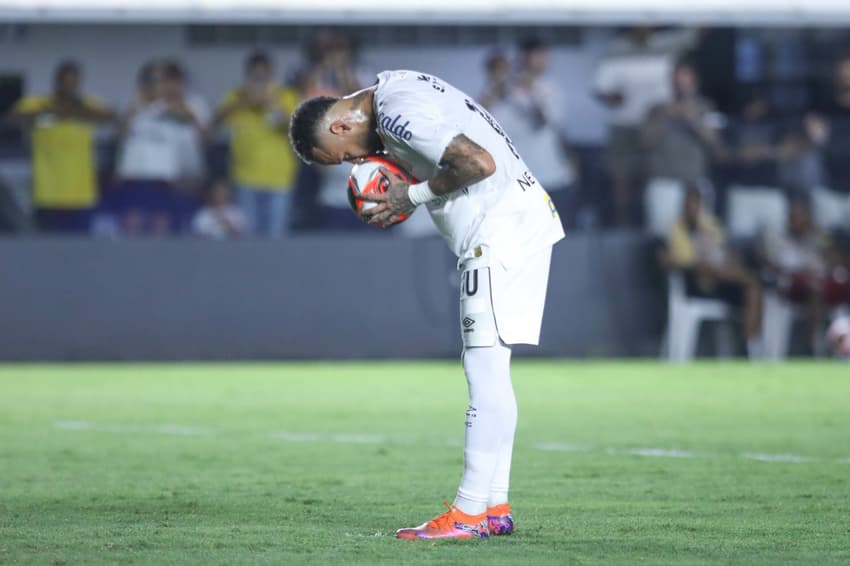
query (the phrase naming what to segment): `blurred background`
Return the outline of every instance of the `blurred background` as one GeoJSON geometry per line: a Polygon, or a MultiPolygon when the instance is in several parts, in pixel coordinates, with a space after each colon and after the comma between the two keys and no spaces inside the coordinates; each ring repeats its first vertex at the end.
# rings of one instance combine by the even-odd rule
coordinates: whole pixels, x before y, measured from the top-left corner
{"type": "Polygon", "coordinates": [[[435,74],[477,98],[500,122],[559,208],[568,237],[555,248],[541,348],[520,353],[582,357],[659,357],[683,362],[699,355],[781,360],[789,356],[832,356],[847,347],[850,286],[850,6],[837,0],[709,2],[685,9],[669,1],[484,2],[464,0],[442,9],[415,1],[389,7],[339,0],[243,1],[0,1],[0,360],[183,360],[448,357],[460,353],[455,261],[423,212],[387,232],[362,224],[349,209],[345,188],[350,167],[303,166],[291,153],[286,136],[289,115],[300,100],[321,94],[342,95],[370,85],[381,70],[407,68],[435,74]]]}

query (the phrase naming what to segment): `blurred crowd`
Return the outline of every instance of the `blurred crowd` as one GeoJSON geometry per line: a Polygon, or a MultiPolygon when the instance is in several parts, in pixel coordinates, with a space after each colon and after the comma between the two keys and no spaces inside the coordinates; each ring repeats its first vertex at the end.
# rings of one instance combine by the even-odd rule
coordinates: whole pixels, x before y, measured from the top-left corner
{"type": "Polygon", "coordinates": [[[275,238],[288,235],[297,221],[293,215],[296,187],[302,187],[300,226],[310,229],[363,228],[349,210],[345,192],[347,170],[301,166],[291,150],[287,138],[289,118],[301,99],[321,94],[343,95],[361,88],[373,79],[357,67],[354,47],[344,35],[321,31],[306,48],[304,65],[282,80],[269,53],[255,50],[245,58],[242,81],[231,89],[214,109],[191,87],[188,72],[176,59],[153,60],[143,64],[136,74],[135,97],[124,109],[112,108],[83,90],[83,68],[75,61],[63,61],[55,68],[52,93],[22,97],[4,119],[28,131],[31,148],[33,217],[36,229],[42,232],[132,236],[190,234],[219,239],[253,235],[275,238]],[[114,153],[102,164],[95,157],[98,132],[114,139],[114,153]],[[224,144],[226,159],[215,151],[224,144]]]}
{"type": "MultiPolygon", "coordinates": [[[[746,238],[730,237],[722,222],[705,202],[704,192],[696,183],[686,185],[682,208],[659,250],[659,257],[662,267],[683,279],[685,295],[691,299],[717,300],[740,310],[740,335],[745,341],[746,352],[751,359],[784,358],[790,346],[790,332],[794,316],[802,320],[805,328],[804,352],[823,356],[828,350],[825,333],[829,320],[846,314],[850,301],[850,241],[846,227],[830,229],[818,225],[815,220],[810,195],[800,191],[789,195],[786,217],[746,238]]],[[[671,317],[670,327],[677,325],[671,317]]]]}
{"type": "MultiPolygon", "coordinates": [[[[375,77],[360,66],[354,42],[340,31],[318,31],[305,47],[301,68],[281,70],[267,53],[259,51],[246,55],[243,76],[214,108],[191,85],[188,71],[176,59],[146,62],[137,72],[135,98],[123,108],[111,108],[84,90],[84,68],[70,60],[56,66],[52,92],[22,98],[4,120],[27,130],[31,142],[34,220],[40,231],[128,235],[195,234],[217,238],[251,235],[282,237],[299,230],[362,230],[365,226],[350,212],[344,190],[347,168],[300,166],[287,144],[288,117],[300,100],[320,94],[343,95],[373,83],[375,77]],[[113,136],[115,151],[108,163],[95,163],[96,132],[113,136]]],[[[572,111],[554,80],[570,70],[553,68],[549,46],[531,38],[512,48],[492,50],[483,63],[485,87],[478,95],[482,104],[499,120],[537,177],[550,192],[569,229],[590,226],[637,227],[645,221],[644,188],[655,178],[671,179],[697,188],[711,210],[723,214],[727,186],[775,187],[804,196],[820,186],[847,195],[850,191],[850,56],[837,55],[832,63],[831,91],[804,111],[793,115],[776,111],[770,93],[755,86],[740,87],[738,111],[721,113],[701,87],[700,67],[692,56],[701,36],[699,30],[662,30],[639,26],[623,32],[608,48],[587,88],[605,109],[607,137],[599,167],[565,135],[572,111]]]]}

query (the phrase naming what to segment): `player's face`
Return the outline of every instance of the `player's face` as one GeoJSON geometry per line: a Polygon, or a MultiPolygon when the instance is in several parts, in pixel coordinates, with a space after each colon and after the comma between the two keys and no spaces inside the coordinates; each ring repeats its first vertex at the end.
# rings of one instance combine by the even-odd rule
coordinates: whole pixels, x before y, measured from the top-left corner
{"type": "Polygon", "coordinates": [[[351,121],[341,118],[322,130],[317,137],[319,144],[313,151],[313,158],[315,162],[325,165],[335,165],[345,162],[358,163],[368,156],[373,155],[382,149],[382,143],[370,120],[357,120],[351,121]]]}
{"type": "Polygon", "coordinates": [[[695,72],[690,66],[680,66],[674,73],[674,88],[679,95],[688,97],[696,95],[699,90],[699,83],[695,72]]]}
{"type": "Polygon", "coordinates": [[[58,75],[56,82],[56,88],[59,95],[62,96],[72,97],[76,95],[79,89],[80,81],[80,75],[75,69],[67,69],[58,75]]]}
{"type": "Polygon", "coordinates": [[[689,224],[694,225],[697,223],[700,215],[701,207],[701,199],[697,192],[689,192],[686,197],[684,211],[686,220],[689,224]]]}

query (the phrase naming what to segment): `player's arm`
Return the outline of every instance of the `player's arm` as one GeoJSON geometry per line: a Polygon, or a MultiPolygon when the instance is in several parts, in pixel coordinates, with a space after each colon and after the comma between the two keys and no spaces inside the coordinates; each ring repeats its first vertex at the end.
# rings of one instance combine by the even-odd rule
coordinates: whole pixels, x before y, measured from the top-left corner
{"type": "Polygon", "coordinates": [[[446,147],[438,165],[438,171],[430,180],[410,186],[402,178],[387,171],[384,171],[392,181],[390,188],[383,194],[362,195],[362,199],[380,203],[379,205],[363,212],[371,224],[390,225],[398,221],[402,214],[408,214],[418,205],[448,194],[479,182],[492,175],[496,170],[495,160],[488,151],[463,134],[457,134],[446,147]]]}
{"type": "MultiPolygon", "coordinates": [[[[438,165],[438,173],[426,183],[419,185],[427,187],[435,196],[445,195],[483,180],[492,175],[496,170],[496,166],[492,156],[489,152],[463,134],[458,134],[448,145],[438,165]]],[[[414,205],[421,204],[409,198],[414,205]]]]}
{"type": "Polygon", "coordinates": [[[10,126],[19,127],[29,127],[43,114],[49,113],[53,111],[53,104],[42,104],[34,102],[33,99],[25,98],[20,101],[3,117],[3,121],[10,126]]]}

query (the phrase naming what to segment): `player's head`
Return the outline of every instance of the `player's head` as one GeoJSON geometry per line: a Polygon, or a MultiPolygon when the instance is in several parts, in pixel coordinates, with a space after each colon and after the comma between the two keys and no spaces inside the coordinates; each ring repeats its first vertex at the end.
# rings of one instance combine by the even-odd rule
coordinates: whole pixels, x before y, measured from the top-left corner
{"type": "Polygon", "coordinates": [[[156,93],[159,77],[159,63],[156,61],[148,61],[139,68],[136,79],[138,92],[146,101],[152,100],[156,97],[156,93]]]}
{"type": "Polygon", "coordinates": [[[683,208],[684,219],[687,225],[692,226],[696,226],[699,220],[702,208],[702,195],[700,190],[694,183],[687,186],[683,208]]]}
{"type": "Polygon", "coordinates": [[[208,205],[212,207],[222,207],[231,204],[232,200],[232,194],[230,186],[225,179],[217,179],[210,184],[206,193],[206,200],[208,205]]]}
{"type": "Polygon", "coordinates": [[[273,72],[273,64],[271,58],[266,52],[260,51],[253,51],[245,60],[244,70],[246,82],[251,84],[260,83],[264,84],[269,82],[272,78],[273,72]]]}
{"type": "Polygon", "coordinates": [[[485,62],[485,68],[488,78],[494,82],[502,82],[508,78],[511,70],[511,62],[507,54],[504,50],[498,49],[488,53],[485,62]]]}
{"type": "Polygon", "coordinates": [[[695,96],[699,91],[700,86],[699,81],[699,77],[694,65],[687,59],[678,61],[673,71],[673,87],[674,91],[678,97],[685,98],[695,96]]]}
{"type": "Polygon", "coordinates": [[[788,217],[788,230],[794,236],[800,237],[804,236],[810,232],[813,226],[811,203],[809,199],[805,193],[799,192],[791,195],[789,200],[788,217]]]}
{"type": "Polygon", "coordinates": [[[181,64],[175,60],[167,60],[162,63],[158,85],[161,95],[168,100],[180,98],[184,96],[186,83],[186,74],[181,64]]]}
{"type": "Polygon", "coordinates": [[[57,65],[54,75],[54,89],[57,95],[65,97],[73,97],[78,95],[81,79],[81,71],[80,66],[76,61],[66,60],[57,65]]]}
{"type": "Polygon", "coordinates": [[[292,147],[302,160],[309,163],[315,162],[326,165],[338,164],[346,161],[354,163],[369,155],[375,154],[381,149],[382,145],[376,131],[374,113],[372,107],[372,91],[366,90],[344,98],[321,96],[306,100],[292,114],[289,133],[292,147]]]}
{"type": "Polygon", "coordinates": [[[521,59],[522,70],[536,76],[543,75],[547,70],[549,63],[549,50],[547,44],[536,38],[529,38],[524,40],[519,44],[519,48],[521,59]]]}

